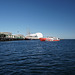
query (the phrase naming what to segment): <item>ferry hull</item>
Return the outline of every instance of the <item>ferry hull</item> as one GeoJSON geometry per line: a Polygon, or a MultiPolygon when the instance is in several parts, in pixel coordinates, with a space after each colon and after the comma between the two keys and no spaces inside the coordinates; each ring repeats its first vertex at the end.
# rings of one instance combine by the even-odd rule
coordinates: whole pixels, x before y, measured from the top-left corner
{"type": "Polygon", "coordinates": [[[59,39],[55,39],[47,38],[40,38],[40,41],[61,41],[59,39]]]}

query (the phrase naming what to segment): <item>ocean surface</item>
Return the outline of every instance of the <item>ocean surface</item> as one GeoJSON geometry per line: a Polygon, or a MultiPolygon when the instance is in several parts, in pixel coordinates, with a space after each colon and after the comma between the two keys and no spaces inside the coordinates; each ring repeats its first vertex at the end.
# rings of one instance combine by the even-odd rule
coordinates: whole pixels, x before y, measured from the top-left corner
{"type": "Polygon", "coordinates": [[[71,39],[73,40],[69,39],[71,40],[63,40],[52,42],[45,41],[35,40],[30,40],[14,41],[9,41],[1,42],[0,40],[0,75],[75,75],[75,40],[71,39]]]}

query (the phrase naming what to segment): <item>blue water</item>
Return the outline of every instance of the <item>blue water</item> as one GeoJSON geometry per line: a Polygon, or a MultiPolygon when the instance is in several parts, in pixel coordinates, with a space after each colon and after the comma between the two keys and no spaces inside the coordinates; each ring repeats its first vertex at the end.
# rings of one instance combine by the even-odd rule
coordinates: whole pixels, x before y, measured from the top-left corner
{"type": "Polygon", "coordinates": [[[21,41],[12,41],[0,42],[0,75],[75,75],[75,40],[63,40],[55,42],[53,42],[43,41],[43,42],[39,40],[25,40],[21,41]]]}

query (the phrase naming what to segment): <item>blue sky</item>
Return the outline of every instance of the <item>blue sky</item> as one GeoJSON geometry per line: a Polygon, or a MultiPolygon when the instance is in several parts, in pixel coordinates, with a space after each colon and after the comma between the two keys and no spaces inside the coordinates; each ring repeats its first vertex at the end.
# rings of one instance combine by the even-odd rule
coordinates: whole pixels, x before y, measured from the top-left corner
{"type": "Polygon", "coordinates": [[[66,39],[75,39],[75,0],[0,0],[0,32],[12,32],[14,34],[21,34],[26,35],[26,34],[29,29],[31,33],[34,33],[39,32],[43,33],[44,36],[52,36],[61,38],[66,39]]]}

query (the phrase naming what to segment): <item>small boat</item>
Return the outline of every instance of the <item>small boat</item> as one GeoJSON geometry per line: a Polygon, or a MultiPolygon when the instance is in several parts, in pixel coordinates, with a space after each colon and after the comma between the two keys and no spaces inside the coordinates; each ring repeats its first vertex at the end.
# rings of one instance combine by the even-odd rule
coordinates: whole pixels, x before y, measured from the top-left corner
{"type": "Polygon", "coordinates": [[[46,38],[40,38],[40,41],[60,41],[60,39],[55,37],[50,37],[46,38]]]}

